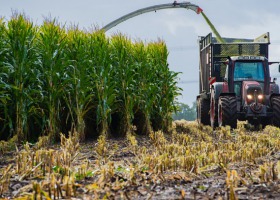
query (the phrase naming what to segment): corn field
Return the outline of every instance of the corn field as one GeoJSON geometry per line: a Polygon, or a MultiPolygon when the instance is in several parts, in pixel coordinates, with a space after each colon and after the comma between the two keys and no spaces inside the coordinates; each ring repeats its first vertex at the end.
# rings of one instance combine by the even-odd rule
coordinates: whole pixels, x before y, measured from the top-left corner
{"type": "Polygon", "coordinates": [[[79,133],[79,140],[92,137],[96,138],[101,134],[108,134],[124,136],[136,128],[137,134],[148,134],[153,130],[168,130],[171,124],[171,114],[176,109],[175,101],[180,91],[176,84],[178,73],[169,70],[167,61],[168,53],[165,43],[160,40],[146,44],[141,41],[133,41],[125,35],[116,34],[108,39],[103,31],[96,29],[92,31],[81,30],[76,26],[67,27],[62,25],[55,19],[45,19],[42,25],[34,25],[24,14],[14,13],[9,21],[0,20],[0,135],[0,139],[7,139],[17,135],[18,142],[37,140],[41,136],[49,136],[53,141],[60,138],[60,133],[66,134],[70,131],[79,133]]]}

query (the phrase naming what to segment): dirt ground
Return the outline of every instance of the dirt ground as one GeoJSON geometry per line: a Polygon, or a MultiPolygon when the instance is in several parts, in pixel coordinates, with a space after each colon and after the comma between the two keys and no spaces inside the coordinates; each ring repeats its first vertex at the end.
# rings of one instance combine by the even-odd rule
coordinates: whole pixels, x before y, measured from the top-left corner
{"type": "MultiPolygon", "coordinates": [[[[280,181],[278,173],[280,153],[276,139],[268,145],[270,150],[263,156],[259,156],[250,161],[232,161],[225,163],[212,163],[205,165],[201,164],[188,168],[177,163],[175,167],[171,164],[172,158],[162,168],[158,168],[160,161],[153,165],[154,160],[166,153],[167,146],[174,143],[174,137],[169,134],[164,134],[166,141],[162,147],[156,141],[161,139],[150,136],[132,136],[128,138],[106,138],[103,147],[101,139],[82,143],[75,149],[70,140],[68,147],[60,145],[53,145],[39,149],[36,145],[20,146],[18,150],[8,150],[1,152],[0,167],[0,199],[7,199],[131,199],[230,199],[280,199],[280,181]],[[44,149],[45,153],[52,152],[52,161],[51,169],[47,168],[46,158],[42,158],[43,163],[36,156],[42,156],[40,149],[44,149]],[[64,158],[65,152],[72,152],[68,165],[64,158]],[[33,157],[36,163],[28,164],[33,157]],[[27,162],[25,166],[18,163],[27,162]],[[22,155],[26,155],[25,161],[22,155]]],[[[185,127],[183,134],[189,134],[195,138],[194,131],[185,127]]],[[[239,141],[225,140],[225,138],[218,138],[225,143],[232,141],[233,145],[239,141]]],[[[202,138],[197,138],[191,142],[196,144],[202,138]]],[[[254,132],[247,134],[255,138],[254,132]]],[[[269,134],[264,131],[255,134],[269,134]]],[[[217,134],[212,133],[211,137],[216,138],[217,134]]],[[[215,139],[208,142],[215,143],[215,139]]],[[[172,146],[174,152],[176,147],[172,146]]],[[[277,129],[273,129],[274,133],[277,129]]]]}

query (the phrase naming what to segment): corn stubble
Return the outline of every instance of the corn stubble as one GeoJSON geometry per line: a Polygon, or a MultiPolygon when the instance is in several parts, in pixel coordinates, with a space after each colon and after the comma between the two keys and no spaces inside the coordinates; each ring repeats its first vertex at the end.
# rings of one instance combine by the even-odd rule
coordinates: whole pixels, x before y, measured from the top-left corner
{"type": "MultiPolygon", "coordinates": [[[[147,196],[152,195],[150,187],[172,181],[186,181],[190,182],[194,180],[215,177],[216,173],[224,175],[224,188],[226,194],[220,198],[237,199],[240,192],[249,190],[251,184],[269,184],[278,183],[280,176],[280,161],[273,157],[280,149],[280,132],[279,128],[268,126],[260,132],[251,132],[244,128],[244,124],[239,123],[237,129],[231,131],[229,127],[225,127],[213,132],[210,127],[197,125],[195,122],[177,121],[172,124],[171,134],[160,131],[153,131],[147,136],[138,136],[132,133],[128,134],[126,139],[115,141],[104,134],[100,135],[96,143],[86,144],[79,143],[79,134],[70,132],[67,138],[61,133],[61,146],[42,145],[42,141],[46,141],[45,137],[33,145],[27,143],[15,153],[16,158],[13,163],[1,168],[0,175],[0,195],[4,197],[9,193],[11,182],[30,182],[20,189],[13,198],[26,199],[54,199],[76,197],[96,199],[110,199],[116,195],[122,198],[135,197],[140,193],[129,188],[137,188],[147,196]]],[[[178,195],[187,198],[190,192],[186,192],[189,188],[184,188],[178,195]]]]}

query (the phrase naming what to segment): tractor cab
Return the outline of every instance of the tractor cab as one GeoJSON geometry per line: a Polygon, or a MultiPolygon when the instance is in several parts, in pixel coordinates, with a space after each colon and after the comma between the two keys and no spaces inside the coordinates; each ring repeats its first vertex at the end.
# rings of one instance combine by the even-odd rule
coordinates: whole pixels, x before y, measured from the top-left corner
{"type": "Polygon", "coordinates": [[[238,111],[242,110],[243,106],[249,105],[253,103],[263,103],[264,99],[264,95],[267,94],[268,87],[269,81],[266,77],[270,77],[268,67],[268,62],[266,58],[262,56],[234,56],[229,58],[228,64],[225,75],[225,80],[228,82],[229,92],[235,93],[237,100],[237,109],[238,111]]]}

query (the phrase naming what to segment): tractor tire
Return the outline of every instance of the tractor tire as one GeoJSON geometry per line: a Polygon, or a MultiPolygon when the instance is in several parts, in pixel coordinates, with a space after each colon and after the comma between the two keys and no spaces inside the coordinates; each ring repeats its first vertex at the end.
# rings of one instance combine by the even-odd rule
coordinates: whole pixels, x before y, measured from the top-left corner
{"type": "Polygon", "coordinates": [[[210,125],[210,118],[209,113],[210,107],[210,103],[208,99],[205,99],[199,98],[197,102],[197,118],[198,124],[209,125],[210,125]]]}
{"type": "Polygon", "coordinates": [[[219,98],[218,111],[218,120],[219,126],[225,126],[227,125],[234,129],[237,127],[237,101],[235,96],[223,96],[219,98]]]}
{"type": "Polygon", "coordinates": [[[260,124],[262,125],[262,129],[265,129],[266,126],[272,124],[271,120],[272,122],[272,119],[270,118],[266,118],[262,119],[260,124]]]}
{"type": "Polygon", "coordinates": [[[215,98],[211,98],[210,109],[210,119],[211,127],[214,129],[218,127],[218,102],[215,98]]]}
{"type": "Polygon", "coordinates": [[[273,110],[273,114],[272,123],[273,125],[280,128],[280,96],[273,96],[271,99],[271,105],[273,110]]]}

